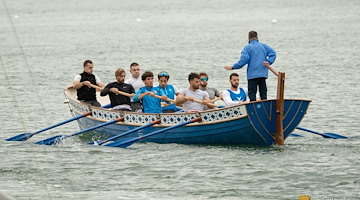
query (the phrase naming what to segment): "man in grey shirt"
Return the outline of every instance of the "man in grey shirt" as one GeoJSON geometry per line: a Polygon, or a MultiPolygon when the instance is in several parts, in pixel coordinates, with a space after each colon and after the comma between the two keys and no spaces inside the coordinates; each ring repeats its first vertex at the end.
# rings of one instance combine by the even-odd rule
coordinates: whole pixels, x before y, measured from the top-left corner
{"type": "Polygon", "coordinates": [[[189,74],[188,79],[190,86],[189,88],[183,89],[180,90],[176,100],[176,104],[179,105],[183,105],[183,109],[185,112],[198,111],[203,111],[203,106],[211,102],[210,101],[209,95],[206,91],[199,90],[200,80],[200,75],[193,72],[189,74]],[[197,100],[202,102],[202,104],[197,102],[193,102],[197,100]]]}
{"type": "MultiPolygon", "coordinates": [[[[209,94],[209,98],[212,100],[216,97],[220,97],[220,92],[215,88],[213,88],[207,87],[209,78],[207,74],[208,73],[202,72],[199,73],[200,77],[200,85],[199,89],[203,91],[205,91],[209,94]]],[[[204,105],[204,110],[208,110],[209,108],[208,106],[204,105]]]]}

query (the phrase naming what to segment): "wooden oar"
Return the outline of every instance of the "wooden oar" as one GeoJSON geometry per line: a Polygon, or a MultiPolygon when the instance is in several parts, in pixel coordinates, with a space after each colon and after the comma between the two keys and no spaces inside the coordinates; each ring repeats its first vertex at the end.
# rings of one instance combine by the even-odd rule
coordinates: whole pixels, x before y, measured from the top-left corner
{"type": "Polygon", "coordinates": [[[106,146],[115,147],[125,148],[142,139],[167,131],[173,129],[186,125],[190,123],[196,122],[202,119],[200,118],[195,118],[193,119],[183,123],[178,124],[156,131],[146,134],[142,136],[135,137],[122,139],[109,144],[104,145],[106,146]]]}
{"type": "MultiPolygon", "coordinates": [[[[164,101],[169,101],[173,103],[176,103],[176,101],[172,99],[168,98],[164,101]]],[[[156,95],[152,95],[157,98],[162,99],[162,96],[156,95]]]]}
{"type": "MultiPolygon", "coordinates": [[[[92,112],[90,111],[85,113],[84,113],[78,116],[64,121],[51,126],[37,131],[32,133],[23,133],[13,137],[6,139],[6,141],[25,141],[32,137],[33,136],[37,134],[45,131],[62,125],[70,122],[81,118],[92,114],[92,112]]],[[[101,107],[105,108],[109,108],[110,106],[110,104],[108,104],[101,107]]]]}
{"type": "Polygon", "coordinates": [[[124,117],[120,117],[122,118],[115,119],[105,123],[99,124],[93,127],[88,128],[77,132],[69,135],[59,135],[46,139],[37,142],[34,144],[47,145],[54,145],[65,139],[69,137],[75,136],[89,131],[99,128],[112,124],[117,123],[115,122],[123,121],[124,119],[124,117]]]}
{"type": "MultiPolygon", "coordinates": [[[[183,97],[189,101],[193,101],[201,104],[204,104],[204,102],[197,99],[189,100],[189,98],[185,97],[183,97]]],[[[210,103],[206,103],[206,105],[217,108],[220,106],[215,104],[210,103]]]]}
{"type": "Polygon", "coordinates": [[[217,101],[223,99],[221,97],[217,97],[213,99],[212,98],[211,103],[213,103],[217,101]]]}
{"type": "MultiPolygon", "coordinates": [[[[136,94],[131,94],[121,91],[117,91],[118,94],[125,96],[130,97],[130,98],[134,96],[136,94]]],[[[91,84],[90,83],[90,87],[92,87],[101,91],[104,89],[102,88],[101,88],[95,85],[91,84]]]]}
{"type": "MultiPolygon", "coordinates": [[[[134,96],[135,94],[132,93],[132,94],[121,91],[117,91],[118,94],[125,96],[130,97],[130,98],[134,96]]],[[[90,87],[92,87],[98,90],[102,91],[104,89],[100,87],[92,84],[90,84],[90,87]]]]}
{"type": "Polygon", "coordinates": [[[105,140],[101,141],[87,143],[91,145],[93,144],[98,145],[102,145],[110,141],[112,141],[124,136],[128,135],[137,131],[154,125],[157,124],[161,123],[161,120],[159,119],[157,120],[156,120],[150,123],[133,129],[117,135],[109,138],[105,140]]]}
{"type": "Polygon", "coordinates": [[[90,83],[89,87],[95,88],[96,89],[100,91],[101,91],[105,88],[102,88],[96,85],[94,85],[90,83]]]}
{"type": "Polygon", "coordinates": [[[300,127],[296,127],[297,129],[305,131],[319,135],[320,135],[325,138],[340,139],[344,139],[348,138],[348,137],[341,135],[333,133],[322,133],[318,132],[308,129],[300,127]]]}

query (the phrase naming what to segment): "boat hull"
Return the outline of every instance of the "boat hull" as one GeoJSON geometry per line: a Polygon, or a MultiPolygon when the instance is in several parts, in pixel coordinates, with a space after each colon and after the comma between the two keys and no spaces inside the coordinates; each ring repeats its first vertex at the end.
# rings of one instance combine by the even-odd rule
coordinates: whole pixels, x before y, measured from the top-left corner
{"type": "MultiPolygon", "coordinates": [[[[276,100],[267,100],[248,103],[242,105],[212,110],[203,112],[191,113],[158,114],[136,113],[130,112],[128,113],[90,106],[77,101],[71,92],[65,92],[67,98],[68,98],[72,114],[76,116],[91,110],[93,115],[78,120],[79,127],[83,129],[95,126],[102,123],[119,118],[124,115],[125,120],[120,122],[97,129],[92,133],[103,138],[109,138],[159,119],[161,119],[161,124],[152,126],[138,131],[124,137],[137,137],[199,117],[201,121],[190,124],[142,139],[140,142],[169,143],[190,144],[221,145],[237,145],[244,144],[268,146],[275,143],[274,137],[276,129],[276,100]]],[[[310,102],[309,100],[291,99],[284,100],[284,116],[283,120],[284,138],[286,139],[289,135],[298,125],[306,113],[310,102]]]]}

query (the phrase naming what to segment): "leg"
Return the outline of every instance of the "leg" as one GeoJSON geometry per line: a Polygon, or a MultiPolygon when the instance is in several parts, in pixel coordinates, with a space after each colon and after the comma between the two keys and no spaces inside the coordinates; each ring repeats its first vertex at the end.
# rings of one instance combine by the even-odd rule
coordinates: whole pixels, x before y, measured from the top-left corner
{"type": "Polygon", "coordinates": [[[100,107],[101,107],[101,104],[96,100],[91,100],[87,101],[83,101],[83,102],[93,106],[100,107]]]}
{"type": "Polygon", "coordinates": [[[138,110],[142,110],[142,106],[140,102],[131,102],[131,107],[132,111],[137,112],[138,110]]]}
{"type": "Polygon", "coordinates": [[[93,105],[97,107],[101,107],[101,105],[96,99],[93,103],[93,105]]]}
{"type": "Polygon", "coordinates": [[[261,100],[266,100],[267,98],[267,91],[266,78],[260,78],[259,81],[259,89],[261,100]]]}
{"type": "Polygon", "coordinates": [[[257,85],[258,80],[256,79],[249,79],[248,82],[248,94],[250,101],[256,101],[257,85]]]}

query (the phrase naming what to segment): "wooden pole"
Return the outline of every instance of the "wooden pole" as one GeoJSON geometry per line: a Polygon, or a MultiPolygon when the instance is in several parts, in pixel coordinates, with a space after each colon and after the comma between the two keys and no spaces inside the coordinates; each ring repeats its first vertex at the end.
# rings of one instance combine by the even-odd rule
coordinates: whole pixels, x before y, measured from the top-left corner
{"type": "Polygon", "coordinates": [[[276,127],[275,140],[275,144],[280,145],[284,145],[284,136],[283,129],[284,103],[284,89],[285,77],[285,73],[283,72],[279,72],[278,75],[277,97],[276,104],[276,114],[277,112],[276,121],[276,127]]]}
{"type": "Polygon", "coordinates": [[[276,120],[276,132],[274,137],[276,146],[277,145],[284,145],[284,135],[283,128],[284,108],[284,93],[285,77],[285,73],[283,72],[278,72],[269,65],[269,63],[265,62],[264,61],[264,66],[266,67],[274,73],[278,78],[277,92],[276,109],[276,115],[277,113],[276,120]]]}

